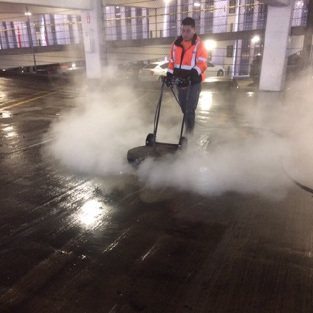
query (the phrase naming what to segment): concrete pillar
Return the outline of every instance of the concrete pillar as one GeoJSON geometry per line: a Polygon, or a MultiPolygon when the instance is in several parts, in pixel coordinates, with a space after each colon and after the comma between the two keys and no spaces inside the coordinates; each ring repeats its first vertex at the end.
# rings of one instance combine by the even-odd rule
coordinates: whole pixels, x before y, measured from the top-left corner
{"type": "Polygon", "coordinates": [[[92,9],[88,10],[82,11],[82,24],[84,44],[86,65],[86,70],[87,78],[92,81],[97,80],[101,81],[104,72],[104,68],[107,64],[107,55],[105,47],[105,35],[104,31],[103,10],[103,6],[105,6],[105,1],[97,0],[90,0],[92,9]]]}
{"type": "Polygon", "coordinates": [[[266,27],[261,71],[259,87],[259,91],[282,91],[284,86],[286,66],[287,64],[287,50],[291,27],[292,14],[294,6],[294,0],[290,0],[290,3],[286,2],[287,5],[283,6],[268,6],[268,11],[266,27]]]}
{"type": "Polygon", "coordinates": [[[305,32],[303,48],[303,54],[304,64],[307,65],[312,65],[312,56],[313,44],[312,46],[313,40],[313,1],[309,1],[308,5],[308,9],[307,24],[305,32]]]}

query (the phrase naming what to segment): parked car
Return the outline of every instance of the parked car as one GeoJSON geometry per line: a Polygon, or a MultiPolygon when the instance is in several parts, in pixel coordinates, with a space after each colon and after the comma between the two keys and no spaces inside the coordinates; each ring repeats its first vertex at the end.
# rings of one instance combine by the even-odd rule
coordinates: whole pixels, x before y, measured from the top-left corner
{"type": "Polygon", "coordinates": [[[224,76],[225,72],[225,69],[223,67],[212,64],[214,63],[208,62],[207,63],[207,68],[205,72],[205,76],[207,77],[218,76],[224,76]]]}
{"type": "MultiPolygon", "coordinates": [[[[85,73],[86,70],[85,61],[72,61],[74,62],[55,63],[51,64],[37,65],[36,70],[37,74],[40,74],[47,75],[51,78],[64,78],[68,76],[76,74],[85,73]]],[[[35,72],[35,68],[33,67],[28,69],[31,72],[35,72]]]]}
{"type": "Polygon", "coordinates": [[[159,62],[153,62],[148,65],[147,65],[141,69],[140,68],[139,75],[139,80],[144,81],[159,81],[161,76],[166,76],[168,65],[169,62],[167,61],[161,61],[159,62]]]}
{"type": "Polygon", "coordinates": [[[139,61],[135,62],[130,62],[119,64],[117,70],[118,76],[120,80],[120,72],[123,72],[123,77],[128,81],[133,81],[138,80],[139,75],[139,71],[145,66],[143,62],[142,61],[139,61]]]}
{"type": "MultiPolygon", "coordinates": [[[[287,77],[294,77],[303,67],[303,62],[302,51],[289,55],[287,63],[286,72],[287,77]]],[[[262,63],[262,56],[263,55],[259,54],[254,57],[254,58],[251,64],[250,71],[250,76],[255,84],[259,84],[260,75],[262,63]]]]}

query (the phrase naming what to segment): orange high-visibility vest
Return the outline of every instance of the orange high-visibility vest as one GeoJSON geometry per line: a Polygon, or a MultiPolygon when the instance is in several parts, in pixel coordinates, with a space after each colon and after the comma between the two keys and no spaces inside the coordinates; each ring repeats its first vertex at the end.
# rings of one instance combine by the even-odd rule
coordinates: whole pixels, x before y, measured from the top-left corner
{"type": "Polygon", "coordinates": [[[196,70],[199,76],[198,81],[195,77],[191,77],[192,82],[203,81],[205,77],[204,73],[207,68],[207,63],[208,53],[204,46],[204,42],[195,34],[190,47],[185,51],[182,45],[182,36],[178,37],[178,39],[172,44],[171,48],[168,68],[168,72],[172,74],[177,77],[187,78],[191,76],[191,72],[192,68],[196,70]]]}

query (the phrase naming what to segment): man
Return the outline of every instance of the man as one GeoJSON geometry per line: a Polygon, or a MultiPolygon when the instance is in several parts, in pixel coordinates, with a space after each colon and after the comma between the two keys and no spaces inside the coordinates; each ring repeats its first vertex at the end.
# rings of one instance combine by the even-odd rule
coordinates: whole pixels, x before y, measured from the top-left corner
{"type": "Polygon", "coordinates": [[[166,81],[168,86],[170,84],[172,79],[174,79],[177,87],[179,100],[181,109],[185,116],[186,133],[193,133],[195,122],[195,110],[196,110],[201,90],[201,83],[205,78],[204,73],[207,67],[207,63],[208,53],[204,46],[204,42],[200,40],[196,33],[195,22],[193,18],[187,17],[182,21],[181,34],[172,45],[170,53],[169,62],[166,81]]]}

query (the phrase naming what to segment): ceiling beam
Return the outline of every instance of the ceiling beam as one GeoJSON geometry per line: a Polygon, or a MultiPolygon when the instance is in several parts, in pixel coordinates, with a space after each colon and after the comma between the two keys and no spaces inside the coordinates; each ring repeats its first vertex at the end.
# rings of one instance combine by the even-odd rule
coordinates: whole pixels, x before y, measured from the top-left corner
{"type": "Polygon", "coordinates": [[[87,0],[53,0],[54,1],[48,0],[17,0],[13,1],[5,0],[0,0],[0,5],[3,3],[7,3],[13,6],[15,5],[13,4],[18,4],[38,6],[43,6],[53,8],[64,8],[69,9],[86,10],[91,9],[91,2],[87,0]]]}
{"type": "Polygon", "coordinates": [[[161,8],[165,6],[164,1],[164,0],[120,0],[105,0],[105,3],[108,7],[109,5],[118,6],[129,6],[133,7],[152,8],[161,8]]]}

